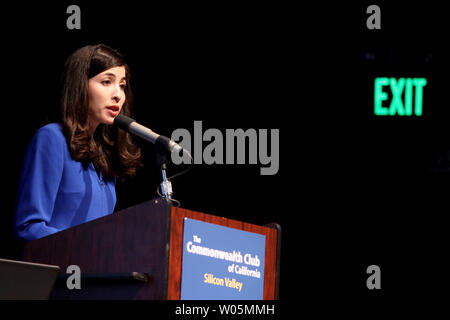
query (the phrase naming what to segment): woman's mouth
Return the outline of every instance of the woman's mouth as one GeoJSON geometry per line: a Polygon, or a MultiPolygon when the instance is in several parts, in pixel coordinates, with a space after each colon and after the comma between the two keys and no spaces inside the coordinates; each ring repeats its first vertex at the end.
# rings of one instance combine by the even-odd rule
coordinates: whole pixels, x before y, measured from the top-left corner
{"type": "Polygon", "coordinates": [[[107,108],[109,113],[112,117],[116,117],[119,113],[120,109],[120,107],[116,105],[112,106],[108,106],[105,108],[107,108]]]}

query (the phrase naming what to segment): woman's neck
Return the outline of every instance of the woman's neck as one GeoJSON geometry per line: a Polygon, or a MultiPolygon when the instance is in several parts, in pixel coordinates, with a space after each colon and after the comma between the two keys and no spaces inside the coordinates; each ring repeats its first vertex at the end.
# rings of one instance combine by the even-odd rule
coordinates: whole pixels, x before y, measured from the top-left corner
{"type": "Polygon", "coordinates": [[[99,125],[99,123],[94,122],[90,122],[89,125],[89,134],[93,137],[95,132],[99,125]]]}

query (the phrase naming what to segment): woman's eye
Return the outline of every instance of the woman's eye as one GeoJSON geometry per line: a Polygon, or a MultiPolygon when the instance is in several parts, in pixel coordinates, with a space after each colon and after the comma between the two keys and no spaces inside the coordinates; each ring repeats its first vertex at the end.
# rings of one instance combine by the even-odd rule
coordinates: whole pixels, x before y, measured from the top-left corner
{"type": "Polygon", "coordinates": [[[119,86],[123,89],[127,88],[126,87],[126,84],[122,84],[119,86]]]}
{"type": "Polygon", "coordinates": [[[104,85],[108,85],[112,82],[109,80],[104,80],[100,82],[104,85]]]}

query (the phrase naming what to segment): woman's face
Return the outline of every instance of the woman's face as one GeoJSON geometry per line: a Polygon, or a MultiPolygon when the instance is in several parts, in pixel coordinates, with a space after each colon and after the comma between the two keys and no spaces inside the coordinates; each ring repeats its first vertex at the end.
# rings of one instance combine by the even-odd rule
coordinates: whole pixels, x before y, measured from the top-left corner
{"type": "Polygon", "coordinates": [[[108,69],[89,79],[88,89],[89,93],[89,118],[91,125],[91,129],[94,131],[99,124],[105,124],[112,125],[115,117],[118,115],[125,101],[126,74],[125,67],[121,66],[108,69]]]}

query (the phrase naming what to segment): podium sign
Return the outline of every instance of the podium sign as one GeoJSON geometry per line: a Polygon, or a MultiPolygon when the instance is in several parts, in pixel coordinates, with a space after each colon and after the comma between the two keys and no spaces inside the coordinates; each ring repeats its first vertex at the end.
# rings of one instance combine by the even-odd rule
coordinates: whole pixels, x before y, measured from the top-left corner
{"type": "Polygon", "coordinates": [[[230,299],[256,300],[263,299],[264,279],[265,236],[263,235],[196,220],[184,218],[181,284],[181,299],[196,299],[223,300],[230,299]]]}

